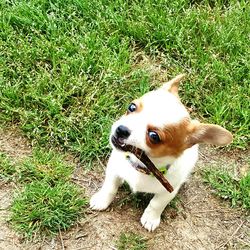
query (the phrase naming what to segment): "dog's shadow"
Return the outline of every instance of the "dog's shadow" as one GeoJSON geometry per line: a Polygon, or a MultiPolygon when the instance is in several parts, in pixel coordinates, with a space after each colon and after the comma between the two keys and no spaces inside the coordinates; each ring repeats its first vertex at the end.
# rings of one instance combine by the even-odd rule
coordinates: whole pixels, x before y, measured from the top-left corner
{"type": "Polygon", "coordinates": [[[153,198],[154,194],[137,192],[135,193],[132,192],[129,186],[125,181],[124,183],[120,188],[119,197],[120,195],[119,199],[116,204],[117,204],[117,206],[121,208],[122,207],[129,206],[133,208],[141,209],[145,209],[152,198],[153,198]]]}
{"type": "MultiPolygon", "coordinates": [[[[151,199],[153,198],[154,194],[146,193],[139,192],[135,193],[132,192],[129,186],[125,181],[124,183],[119,189],[119,194],[116,198],[114,204],[113,202],[113,207],[126,210],[130,208],[137,211],[140,215],[148,205],[151,199]]],[[[182,209],[181,195],[177,194],[173,200],[167,206],[162,214],[162,219],[163,221],[169,218],[174,219],[176,218],[183,208],[182,209]]]]}

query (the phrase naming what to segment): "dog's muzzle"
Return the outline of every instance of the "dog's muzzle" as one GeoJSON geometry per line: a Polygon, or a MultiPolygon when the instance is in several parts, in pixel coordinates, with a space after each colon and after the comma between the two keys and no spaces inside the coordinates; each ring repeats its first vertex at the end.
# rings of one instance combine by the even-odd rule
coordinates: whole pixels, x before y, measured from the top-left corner
{"type": "Polygon", "coordinates": [[[119,139],[126,139],[130,136],[131,132],[126,126],[120,125],[120,127],[119,125],[115,131],[115,136],[119,139]]]}
{"type": "Polygon", "coordinates": [[[112,143],[115,147],[124,145],[125,144],[125,140],[130,136],[131,132],[126,126],[121,125],[117,127],[115,131],[113,136],[111,137],[111,141],[112,143]]]}

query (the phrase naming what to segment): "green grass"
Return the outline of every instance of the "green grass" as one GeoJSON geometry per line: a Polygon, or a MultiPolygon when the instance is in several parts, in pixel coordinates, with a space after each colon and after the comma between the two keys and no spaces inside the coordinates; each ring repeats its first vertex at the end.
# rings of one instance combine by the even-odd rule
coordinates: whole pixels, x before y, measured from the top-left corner
{"type": "Polygon", "coordinates": [[[78,188],[74,185],[68,182],[64,183],[60,182],[53,186],[44,181],[34,181],[26,186],[23,191],[19,192],[12,205],[11,210],[12,215],[11,218],[11,223],[14,228],[28,238],[40,237],[41,235],[49,236],[57,234],[60,229],[62,231],[67,229],[75,223],[84,210],[84,207],[87,203],[85,199],[81,198],[81,194],[78,188]]]}
{"type": "Polygon", "coordinates": [[[71,182],[71,178],[74,168],[72,164],[65,161],[64,156],[58,152],[52,151],[46,151],[43,149],[34,149],[32,155],[20,162],[12,164],[7,156],[1,152],[0,157],[0,179],[14,181],[18,188],[14,196],[13,202],[11,206],[11,217],[10,222],[14,229],[27,238],[31,239],[43,236],[54,236],[59,232],[67,229],[77,222],[78,218],[82,217],[86,208],[87,201],[84,197],[84,192],[76,185],[71,182]]]}
{"type": "Polygon", "coordinates": [[[177,194],[171,201],[168,206],[176,210],[177,212],[179,210],[178,206],[181,200],[181,197],[177,194]]]}
{"type": "Polygon", "coordinates": [[[116,244],[117,249],[120,250],[144,250],[148,249],[147,245],[146,240],[145,238],[139,235],[132,232],[127,232],[125,233],[121,233],[121,234],[116,244]]]}
{"type": "Polygon", "coordinates": [[[108,135],[112,121],[124,112],[129,101],[151,89],[152,74],[142,67],[135,67],[135,54],[140,51],[150,58],[161,57],[161,67],[165,69],[169,78],[179,73],[189,73],[186,84],[182,86],[182,96],[186,105],[194,108],[196,113],[203,121],[217,123],[229,129],[234,135],[233,147],[246,148],[249,141],[249,106],[247,98],[249,94],[249,58],[250,6],[247,1],[190,1],[186,0],[170,1],[155,1],[151,0],[139,1],[98,1],[61,0],[5,1],[1,0],[0,6],[0,117],[2,124],[16,123],[34,143],[45,146],[59,146],[79,154],[84,162],[90,162],[97,157],[108,154],[108,135]]]}
{"type": "MultiPolygon", "coordinates": [[[[250,18],[250,4],[246,1],[217,1],[205,0],[196,1],[180,0],[176,1],[158,0],[131,1],[125,0],[114,1],[98,0],[89,1],[73,0],[31,0],[0,1],[0,128],[12,124],[20,127],[33,144],[48,148],[62,148],[80,155],[85,164],[89,164],[97,157],[103,157],[109,152],[108,137],[112,122],[123,113],[131,100],[154,88],[152,81],[154,76],[143,62],[138,67],[136,53],[141,53],[164,69],[168,78],[172,77],[180,73],[188,73],[187,82],[181,86],[181,97],[186,105],[193,108],[196,115],[204,122],[216,123],[229,129],[234,135],[233,148],[248,148],[250,119],[249,102],[250,59],[249,46],[250,18]]],[[[22,188],[13,202],[11,224],[21,233],[29,237],[42,234],[51,235],[72,225],[83,212],[86,201],[81,195],[77,187],[69,182],[74,167],[65,162],[61,155],[52,151],[34,150],[33,155],[20,163],[12,164],[6,155],[0,153],[0,179],[13,180],[22,188]]],[[[206,173],[207,180],[219,195],[230,200],[232,204],[249,208],[249,175],[239,180],[234,180],[228,173],[211,171],[206,173]]],[[[118,242],[118,249],[146,249],[146,243],[140,236],[130,233],[122,234],[118,242]]],[[[129,198],[136,207],[145,203],[145,197],[138,195],[129,198]]]]}
{"type": "Polygon", "coordinates": [[[250,210],[250,171],[247,172],[245,176],[243,176],[239,179],[233,178],[232,174],[230,174],[230,172],[223,170],[210,169],[204,172],[204,178],[207,183],[215,190],[216,194],[224,199],[228,200],[230,201],[232,206],[234,207],[236,206],[240,206],[246,209],[250,210]]]}
{"type": "Polygon", "coordinates": [[[153,196],[153,194],[137,192],[135,193],[131,192],[131,190],[127,182],[125,182],[122,186],[121,188],[122,190],[125,194],[124,199],[123,197],[120,201],[119,199],[118,205],[121,207],[125,206],[129,204],[131,206],[135,208],[138,208],[145,209],[149,203],[153,196]]]}
{"type": "Polygon", "coordinates": [[[8,158],[6,154],[0,152],[0,180],[2,179],[6,181],[8,181],[12,180],[13,176],[15,173],[15,167],[11,162],[9,158],[8,158]]]}
{"type": "Polygon", "coordinates": [[[50,150],[51,151],[46,151],[42,149],[34,149],[32,155],[24,160],[17,168],[17,181],[21,183],[28,183],[34,181],[39,181],[43,180],[53,185],[58,182],[62,181],[66,182],[70,181],[70,179],[74,169],[73,165],[70,163],[65,161],[60,153],[50,150]]]}

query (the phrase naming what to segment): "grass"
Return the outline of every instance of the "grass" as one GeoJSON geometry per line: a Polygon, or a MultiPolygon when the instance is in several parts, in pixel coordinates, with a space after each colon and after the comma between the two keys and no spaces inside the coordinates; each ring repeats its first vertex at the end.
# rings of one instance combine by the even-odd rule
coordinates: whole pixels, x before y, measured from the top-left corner
{"type": "MultiPolygon", "coordinates": [[[[121,186],[122,191],[125,193],[124,199],[123,197],[120,201],[119,199],[118,205],[121,207],[125,206],[128,204],[133,207],[136,208],[145,209],[148,205],[151,199],[153,198],[154,194],[139,192],[133,193],[130,188],[128,183],[127,182],[123,182],[125,183],[121,186]]],[[[177,210],[178,210],[178,204],[180,200],[180,197],[177,195],[169,204],[168,206],[177,210]]]]}
{"type": "Polygon", "coordinates": [[[32,155],[23,160],[22,162],[11,164],[10,159],[3,153],[0,154],[0,179],[14,181],[19,186],[15,193],[11,209],[11,217],[10,221],[13,228],[28,239],[44,236],[53,236],[59,232],[67,229],[77,222],[78,218],[84,216],[84,212],[87,204],[87,201],[82,190],[76,185],[71,182],[71,177],[74,168],[71,164],[65,161],[64,157],[60,153],[52,151],[45,151],[42,149],[34,149],[32,155]]]}
{"type": "MultiPolygon", "coordinates": [[[[166,78],[170,78],[180,73],[188,73],[187,82],[181,86],[181,93],[184,103],[204,122],[216,123],[229,129],[234,135],[234,141],[231,148],[246,149],[249,143],[249,80],[250,52],[249,54],[250,8],[248,1],[216,1],[206,0],[196,1],[180,0],[176,1],[158,0],[133,1],[121,0],[117,1],[95,0],[91,1],[69,0],[31,0],[12,0],[8,1],[0,0],[0,126],[4,127],[11,123],[19,126],[33,144],[48,148],[62,148],[79,155],[86,166],[97,157],[105,157],[109,151],[108,140],[110,127],[113,121],[123,113],[130,101],[160,84],[152,83],[155,76],[143,62],[139,63],[138,53],[155,62],[166,71],[166,78]]],[[[30,237],[43,232],[50,234],[68,228],[82,212],[82,207],[86,202],[81,196],[77,187],[70,183],[70,176],[74,167],[67,165],[58,153],[37,150],[21,164],[12,164],[4,154],[0,154],[0,178],[17,181],[22,188],[12,205],[12,224],[17,230],[30,237]]],[[[236,182],[228,173],[211,172],[206,177],[219,194],[230,199],[233,205],[241,205],[249,209],[249,175],[236,182]]],[[[134,241],[136,249],[145,249],[144,243],[139,236],[131,234],[122,234],[119,242],[121,249],[128,249],[134,241]]],[[[140,196],[131,198],[137,207],[141,201],[140,196]]]]}
{"type": "Polygon", "coordinates": [[[34,181],[26,186],[15,198],[11,208],[11,223],[14,228],[28,238],[40,237],[42,235],[49,236],[57,234],[60,229],[62,231],[67,229],[75,223],[84,210],[84,206],[88,203],[85,199],[81,198],[81,194],[78,188],[74,185],[68,182],[64,183],[60,182],[53,186],[44,181],[34,181]]]}
{"type": "Polygon", "coordinates": [[[232,203],[231,204],[233,207],[238,206],[242,207],[250,211],[250,171],[249,171],[243,176],[239,179],[233,178],[232,174],[223,170],[209,169],[211,170],[206,170],[204,173],[204,178],[207,183],[215,190],[216,194],[224,199],[228,200],[232,203]]]}
{"type": "Polygon", "coordinates": [[[7,156],[6,154],[0,152],[0,180],[2,179],[6,181],[10,181],[12,178],[15,172],[15,168],[13,164],[12,164],[10,160],[7,156]]]}
{"type": "Polygon", "coordinates": [[[65,161],[62,155],[57,152],[51,150],[47,151],[40,149],[34,149],[32,155],[32,156],[26,158],[17,168],[17,176],[18,182],[23,183],[29,183],[33,181],[41,181],[43,180],[53,185],[60,181],[69,182],[74,169],[71,163],[65,161]]]}
{"type": "Polygon", "coordinates": [[[144,250],[148,249],[147,245],[146,240],[145,238],[137,234],[131,232],[127,232],[125,233],[121,233],[121,234],[116,244],[117,249],[120,250],[144,250]]]}
{"type": "Polygon", "coordinates": [[[34,143],[44,146],[59,146],[76,153],[87,163],[98,157],[104,156],[109,152],[108,137],[111,124],[115,118],[124,112],[129,101],[151,89],[152,76],[148,70],[142,67],[136,67],[136,53],[141,52],[149,58],[160,58],[160,66],[165,69],[169,78],[183,71],[189,74],[186,84],[182,86],[184,103],[188,106],[192,106],[202,121],[217,123],[229,129],[234,135],[233,147],[246,148],[249,142],[249,110],[247,97],[249,96],[249,56],[248,49],[250,25],[249,18],[250,5],[245,1],[189,1],[185,0],[173,1],[122,1],[113,2],[102,0],[86,1],[72,0],[62,1],[56,0],[52,2],[47,0],[19,1],[0,1],[0,117],[2,124],[16,123],[34,143]]]}
{"type": "Polygon", "coordinates": [[[118,203],[120,207],[126,206],[128,204],[133,207],[136,208],[138,208],[145,209],[149,203],[153,196],[153,194],[139,192],[133,193],[130,188],[128,183],[127,182],[123,182],[125,183],[121,186],[122,191],[125,193],[124,199],[123,197],[118,203]]]}

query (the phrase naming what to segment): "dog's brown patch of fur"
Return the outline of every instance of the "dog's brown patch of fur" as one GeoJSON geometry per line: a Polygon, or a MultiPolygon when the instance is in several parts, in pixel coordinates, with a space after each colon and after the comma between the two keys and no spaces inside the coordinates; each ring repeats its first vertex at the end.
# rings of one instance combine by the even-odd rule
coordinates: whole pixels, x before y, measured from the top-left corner
{"type": "Polygon", "coordinates": [[[150,155],[154,157],[173,156],[177,157],[178,156],[186,149],[191,146],[193,146],[188,143],[188,138],[190,134],[194,131],[194,127],[191,123],[190,119],[186,118],[187,119],[184,119],[180,122],[176,124],[172,125],[168,125],[161,129],[149,125],[148,130],[154,131],[158,133],[160,137],[161,141],[161,142],[157,144],[153,144],[147,134],[146,138],[146,142],[149,147],[150,147],[151,151],[150,150],[150,155]]]}

